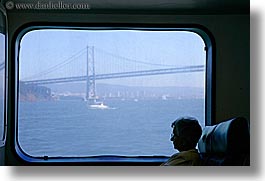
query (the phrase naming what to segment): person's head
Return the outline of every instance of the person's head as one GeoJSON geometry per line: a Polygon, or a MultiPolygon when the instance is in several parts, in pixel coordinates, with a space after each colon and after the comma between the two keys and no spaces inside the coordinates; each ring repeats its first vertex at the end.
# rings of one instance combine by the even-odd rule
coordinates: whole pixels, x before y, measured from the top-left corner
{"type": "Polygon", "coordinates": [[[184,151],[188,150],[193,149],[196,147],[197,143],[200,138],[202,133],[202,129],[197,119],[190,117],[181,117],[172,123],[171,127],[173,128],[173,132],[170,140],[173,142],[174,148],[180,151],[184,151]]]}

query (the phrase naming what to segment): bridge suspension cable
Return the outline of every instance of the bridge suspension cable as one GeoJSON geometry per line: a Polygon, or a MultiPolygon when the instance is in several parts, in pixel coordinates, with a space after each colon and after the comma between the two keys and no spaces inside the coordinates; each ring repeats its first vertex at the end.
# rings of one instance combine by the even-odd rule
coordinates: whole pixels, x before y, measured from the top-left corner
{"type": "Polygon", "coordinates": [[[84,48],[82,49],[70,57],[63,61],[51,67],[50,68],[36,74],[32,75],[28,77],[23,78],[23,80],[27,80],[29,79],[38,77],[49,74],[50,73],[62,68],[64,66],[68,64],[74,60],[78,57],[85,53],[86,53],[86,48],[84,48]]]}
{"type": "Polygon", "coordinates": [[[0,63],[0,71],[4,69],[5,67],[5,62],[1,62],[3,63],[0,63]]]}
{"type": "Polygon", "coordinates": [[[119,55],[112,53],[97,47],[95,47],[96,50],[108,55],[121,59],[125,60],[124,61],[136,63],[147,65],[157,66],[164,67],[176,67],[176,65],[164,64],[153,63],[142,61],[136,60],[129,58],[119,55]]]}

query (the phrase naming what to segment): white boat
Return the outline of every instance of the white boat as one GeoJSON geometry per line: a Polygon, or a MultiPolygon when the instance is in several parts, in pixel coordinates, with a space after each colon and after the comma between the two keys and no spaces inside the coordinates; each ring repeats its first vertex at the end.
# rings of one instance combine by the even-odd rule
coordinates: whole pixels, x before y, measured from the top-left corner
{"type": "Polygon", "coordinates": [[[99,103],[92,104],[91,103],[90,108],[99,109],[108,109],[109,107],[108,106],[103,104],[103,102],[99,102],[99,103]]]}

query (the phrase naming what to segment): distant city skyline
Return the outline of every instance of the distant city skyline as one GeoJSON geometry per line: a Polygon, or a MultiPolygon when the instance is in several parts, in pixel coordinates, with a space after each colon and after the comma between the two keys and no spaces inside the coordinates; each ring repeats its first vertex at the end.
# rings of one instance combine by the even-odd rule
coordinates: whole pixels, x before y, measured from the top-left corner
{"type": "MultiPolygon", "coordinates": [[[[204,88],[184,87],[174,87],[176,86],[168,87],[162,87],[164,88],[156,87],[144,87],[124,86],[104,84],[97,84],[96,89],[97,95],[100,98],[154,98],[158,98],[162,99],[163,98],[174,99],[178,98],[179,99],[183,98],[190,99],[200,98],[200,99],[204,98],[204,88]]],[[[86,95],[85,91],[85,83],[69,83],[71,84],[49,85],[45,86],[50,88],[54,95],[72,96],[76,96],[83,97],[86,95]]]]}

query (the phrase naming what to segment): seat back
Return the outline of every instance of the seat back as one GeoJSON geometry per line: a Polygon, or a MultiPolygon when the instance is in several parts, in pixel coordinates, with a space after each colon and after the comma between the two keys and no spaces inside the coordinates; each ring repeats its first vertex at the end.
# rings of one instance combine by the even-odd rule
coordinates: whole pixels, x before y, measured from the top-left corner
{"type": "Polygon", "coordinates": [[[231,165],[229,166],[236,165],[250,165],[250,139],[249,126],[248,122],[245,118],[240,117],[234,118],[212,126],[206,126],[203,131],[200,139],[198,143],[198,147],[202,158],[202,165],[231,165]]]}

